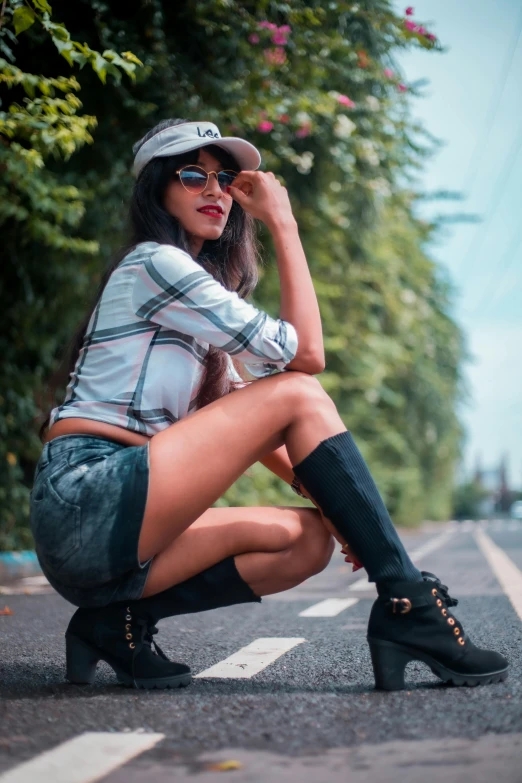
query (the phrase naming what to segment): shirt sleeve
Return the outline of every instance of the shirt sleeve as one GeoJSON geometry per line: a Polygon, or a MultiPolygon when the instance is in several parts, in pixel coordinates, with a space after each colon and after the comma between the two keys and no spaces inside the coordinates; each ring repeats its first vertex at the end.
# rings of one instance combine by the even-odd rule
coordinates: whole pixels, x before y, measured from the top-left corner
{"type": "Polygon", "coordinates": [[[136,315],[143,319],[194,337],[216,347],[241,360],[251,374],[260,377],[282,369],[296,356],[298,344],[297,332],[291,323],[282,319],[273,319],[268,314],[242,299],[235,291],[229,291],[186,252],[171,245],[161,245],[139,264],[132,290],[132,306],[136,315]]]}

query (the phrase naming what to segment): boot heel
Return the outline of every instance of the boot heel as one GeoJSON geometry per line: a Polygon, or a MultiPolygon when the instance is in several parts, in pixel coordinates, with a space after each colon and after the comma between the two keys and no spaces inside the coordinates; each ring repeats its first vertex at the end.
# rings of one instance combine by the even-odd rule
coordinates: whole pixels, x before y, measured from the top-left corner
{"type": "Polygon", "coordinates": [[[79,684],[92,684],[94,680],[97,665],[100,659],[98,655],[93,651],[91,647],[84,642],[78,637],[72,634],[66,634],[66,678],[70,683],[79,684]]]}
{"type": "Polygon", "coordinates": [[[411,655],[401,649],[392,643],[381,641],[367,639],[370,649],[375,681],[375,687],[378,689],[391,690],[400,690],[405,688],[404,676],[406,664],[414,659],[411,655]]]}

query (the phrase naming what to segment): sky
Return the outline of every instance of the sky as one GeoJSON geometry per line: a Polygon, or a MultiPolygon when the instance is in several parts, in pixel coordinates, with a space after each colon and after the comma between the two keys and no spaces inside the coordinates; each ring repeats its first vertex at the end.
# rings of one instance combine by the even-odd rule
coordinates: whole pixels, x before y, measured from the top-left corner
{"type": "MultiPolygon", "coordinates": [[[[473,360],[465,367],[471,398],[459,412],[467,433],[461,477],[470,476],[478,457],[484,468],[493,468],[506,455],[511,488],[522,488],[522,36],[522,0],[416,0],[412,20],[434,33],[447,51],[440,53],[421,49],[401,53],[397,61],[406,85],[425,79],[421,97],[410,97],[411,116],[444,144],[427,162],[419,180],[422,190],[430,192],[440,190],[457,191],[465,197],[460,201],[433,201],[417,211],[420,216],[463,213],[476,215],[481,222],[448,224],[428,248],[429,256],[446,270],[456,289],[453,316],[464,330],[473,360]]],[[[409,4],[394,2],[394,7],[401,15],[409,4]]]]}

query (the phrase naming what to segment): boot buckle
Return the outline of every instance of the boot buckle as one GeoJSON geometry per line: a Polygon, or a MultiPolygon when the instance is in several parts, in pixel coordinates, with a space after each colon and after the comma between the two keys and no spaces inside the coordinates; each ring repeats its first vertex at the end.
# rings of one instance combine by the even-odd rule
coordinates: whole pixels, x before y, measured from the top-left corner
{"type": "Polygon", "coordinates": [[[408,613],[412,608],[412,602],[407,598],[391,598],[392,610],[393,613],[397,613],[404,614],[408,613]]]}

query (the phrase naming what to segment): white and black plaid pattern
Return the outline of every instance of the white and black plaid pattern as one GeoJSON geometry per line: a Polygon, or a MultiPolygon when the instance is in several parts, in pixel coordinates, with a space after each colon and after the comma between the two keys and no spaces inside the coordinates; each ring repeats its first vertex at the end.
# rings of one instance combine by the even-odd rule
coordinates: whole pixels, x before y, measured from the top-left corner
{"type": "MultiPolygon", "coordinates": [[[[187,253],[178,248],[153,242],[141,243],[127,255],[112,274],[91,316],[82,348],[69,382],[63,404],[53,409],[50,424],[67,417],[89,418],[117,425],[150,436],[192,412],[210,344],[238,359],[254,377],[262,377],[282,370],[296,356],[298,340],[293,324],[281,319],[274,319],[223,286],[187,253]]],[[[229,358],[230,379],[242,381],[229,358]]]]}

